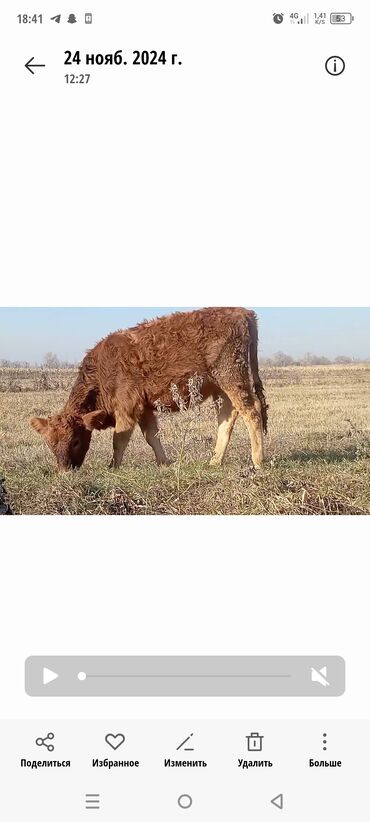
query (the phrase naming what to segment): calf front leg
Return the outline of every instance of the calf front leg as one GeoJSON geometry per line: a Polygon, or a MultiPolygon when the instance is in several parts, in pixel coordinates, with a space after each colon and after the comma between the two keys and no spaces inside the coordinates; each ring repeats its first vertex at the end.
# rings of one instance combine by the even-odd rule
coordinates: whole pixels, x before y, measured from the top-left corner
{"type": "Polygon", "coordinates": [[[131,437],[134,428],[134,424],[131,428],[127,428],[124,430],[117,430],[117,426],[114,432],[113,437],[113,458],[110,464],[110,468],[119,468],[122,462],[123,455],[131,437]]]}
{"type": "Polygon", "coordinates": [[[155,415],[151,410],[147,409],[144,413],[139,421],[139,425],[146,440],[153,450],[155,455],[156,461],[158,466],[165,465],[170,465],[171,461],[167,457],[159,437],[159,427],[155,415]]]}

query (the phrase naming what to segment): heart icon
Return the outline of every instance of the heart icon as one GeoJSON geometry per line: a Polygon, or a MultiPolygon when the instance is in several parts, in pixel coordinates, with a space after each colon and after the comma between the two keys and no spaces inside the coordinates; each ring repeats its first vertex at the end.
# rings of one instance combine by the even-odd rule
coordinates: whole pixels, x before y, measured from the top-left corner
{"type": "Polygon", "coordinates": [[[114,734],[110,733],[105,736],[105,740],[110,747],[114,750],[117,750],[125,741],[125,737],[123,734],[119,733],[120,734],[114,734]]]}

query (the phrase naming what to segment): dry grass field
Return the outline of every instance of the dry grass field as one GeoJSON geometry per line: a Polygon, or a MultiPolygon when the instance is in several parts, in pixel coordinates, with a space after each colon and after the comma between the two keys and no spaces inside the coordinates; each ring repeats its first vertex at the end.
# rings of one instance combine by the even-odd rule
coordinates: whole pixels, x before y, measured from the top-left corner
{"type": "Polygon", "coordinates": [[[261,369],[269,404],[269,432],[266,442],[267,467],[257,474],[252,469],[248,438],[242,421],[238,420],[223,468],[209,467],[208,462],[215,442],[216,424],[214,407],[208,403],[177,414],[161,413],[159,417],[162,441],[174,465],[158,469],[152,453],[138,429],[129,444],[121,469],[115,472],[108,469],[111,453],[112,431],[94,434],[91,447],[83,467],[78,471],[58,474],[51,452],[29,425],[31,415],[47,415],[61,409],[75,376],[72,370],[29,369],[25,370],[0,369],[0,479],[4,477],[6,493],[0,503],[8,503],[14,514],[255,514],[311,515],[366,514],[370,513],[370,364],[310,366],[261,369]]]}

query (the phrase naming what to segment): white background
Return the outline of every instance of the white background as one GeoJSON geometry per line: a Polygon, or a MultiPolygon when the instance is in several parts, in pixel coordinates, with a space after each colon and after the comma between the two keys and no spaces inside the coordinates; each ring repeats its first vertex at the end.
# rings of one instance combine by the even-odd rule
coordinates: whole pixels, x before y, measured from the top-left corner
{"type": "MultiPolygon", "coordinates": [[[[369,124],[366,102],[369,76],[368,43],[370,12],[365,3],[351,3],[356,18],[352,26],[292,26],[287,19],[280,27],[271,22],[274,8],[256,2],[207,0],[138,0],[134,3],[104,2],[99,10],[90,7],[95,21],[92,26],[46,23],[41,28],[17,24],[17,8],[4,14],[1,36],[2,75],[9,78],[3,90],[3,196],[5,200],[3,260],[7,283],[1,294],[3,303],[91,305],[175,305],[204,304],[299,305],[369,304],[369,286],[362,281],[368,270],[364,244],[368,229],[367,209],[369,124]],[[88,86],[65,86],[64,51],[101,52],[163,47],[182,55],[182,67],[95,67],[88,86]],[[336,79],[324,72],[325,59],[338,52],[347,62],[346,72],[336,79]],[[31,57],[47,66],[32,77],[23,65],[31,57]]],[[[76,0],[74,11],[86,10],[82,0],[76,0]]]]}
{"type": "MultiPolygon", "coordinates": [[[[2,305],[182,305],[197,304],[285,305],[368,305],[368,156],[369,10],[352,3],[355,23],[347,28],[274,26],[271,7],[245,2],[159,2],[111,3],[88,9],[78,0],[73,9],[94,12],[93,27],[46,24],[41,29],[18,26],[16,14],[28,8],[8,9],[1,26],[2,92],[2,305]],[[89,86],[67,86],[64,81],[63,50],[105,51],[165,47],[183,55],[183,67],[100,67],[93,70],[89,86]],[[332,53],[344,56],[348,68],[340,78],[327,76],[323,64],[332,53]],[[47,65],[32,78],[23,65],[32,56],[47,65]]],[[[117,519],[2,519],[1,526],[3,592],[1,596],[2,651],[1,712],[4,716],[200,716],[367,717],[368,523],[362,518],[280,519],[117,519]],[[23,692],[23,661],[31,653],[340,653],[348,659],[348,692],[341,700],[284,701],[96,701],[30,700],[23,692]]]]}

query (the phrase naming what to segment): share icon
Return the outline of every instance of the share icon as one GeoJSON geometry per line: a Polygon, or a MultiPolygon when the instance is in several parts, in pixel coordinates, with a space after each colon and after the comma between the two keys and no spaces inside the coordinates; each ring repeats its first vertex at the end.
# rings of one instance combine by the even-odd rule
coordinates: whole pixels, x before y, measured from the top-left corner
{"type": "Polygon", "coordinates": [[[40,747],[45,746],[49,753],[54,751],[54,745],[52,744],[48,744],[50,740],[54,740],[54,734],[55,733],[49,732],[45,738],[38,738],[35,740],[35,744],[40,747]]]}

